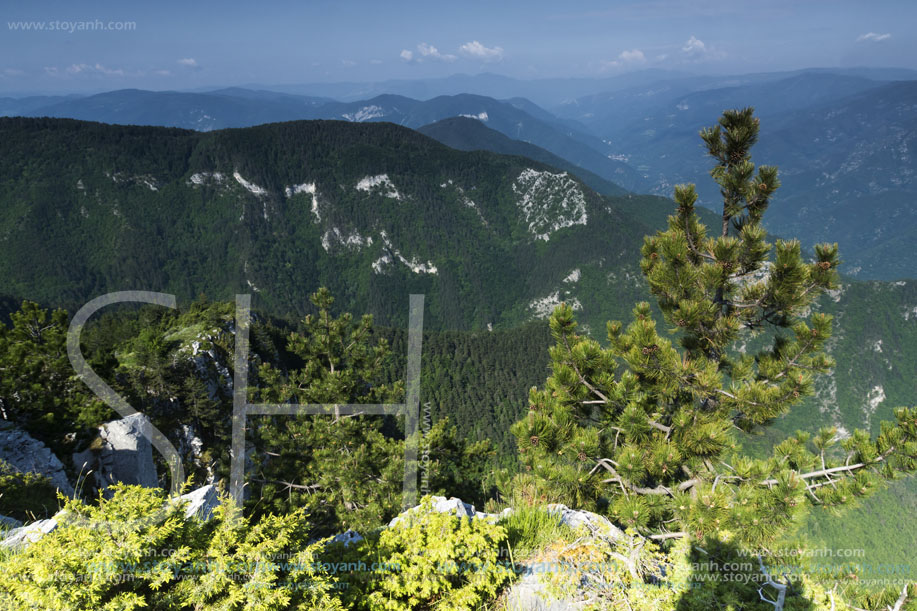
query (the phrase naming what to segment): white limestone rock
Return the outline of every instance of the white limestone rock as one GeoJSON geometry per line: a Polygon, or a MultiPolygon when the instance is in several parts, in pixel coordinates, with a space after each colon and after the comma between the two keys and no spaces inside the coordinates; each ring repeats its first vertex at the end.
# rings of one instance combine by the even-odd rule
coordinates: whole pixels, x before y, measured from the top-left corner
{"type": "Polygon", "coordinates": [[[185,513],[185,519],[195,518],[205,522],[211,519],[214,510],[221,504],[217,490],[213,484],[204,486],[184,495],[178,498],[182,502],[186,502],[185,513]]]}
{"type": "MultiPolygon", "coordinates": [[[[432,504],[432,511],[435,513],[448,513],[454,515],[459,518],[466,518],[470,520],[483,520],[496,521],[500,516],[496,514],[491,514],[483,512],[477,512],[472,504],[465,503],[456,497],[447,498],[440,496],[431,496],[432,504]]],[[[421,506],[415,506],[405,511],[391,520],[388,527],[391,528],[397,525],[418,511],[421,506]]]]}
{"type": "Polygon", "coordinates": [[[58,526],[57,515],[51,518],[37,521],[21,527],[11,530],[6,537],[0,543],[0,547],[11,548],[17,548],[37,541],[45,535],[55,530],[58,526]]]}
{"type": "Polygon", "coordinates": [[[575,530],[582,527],[589,531],[592,536],[612,541],[619,539],[625,536],[621,530],[605,517],[591,512],[571,509],[562,504],[550,504],[546,506],[547,513],[556,514],[559,518],[561,523],[575,530]]]}

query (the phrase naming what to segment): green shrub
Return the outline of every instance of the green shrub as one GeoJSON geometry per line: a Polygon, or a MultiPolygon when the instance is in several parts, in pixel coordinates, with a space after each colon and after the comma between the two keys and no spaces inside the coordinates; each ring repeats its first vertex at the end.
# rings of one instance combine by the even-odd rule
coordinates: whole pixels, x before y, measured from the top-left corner
{"type": "Polygon", "coordinates": [[[424,497],[420,508],[380,535],[376,555],[388,568],[373,585],[373,591],[364,598],[370,611],[405,611],[435,608],[439,611],[467,611],[493,600],[502,585],[510,580],[514,572],[498,561],[499,544],[506,538],[505,530],[497,525],[478,520],[472,521],[449,514],[432,512],[430,497],[424,497]]]}
{"type": "Polygon", "coordinates": [[[334,584],[312,564],[321,543],[308,543],[308,524],[302,511],[279,517],[269,515],[252,525],[225,501],[208,523],[185,518],[180,504],[168,503],[160,490],[118,485],[111,500],[101,499],[96,507],[72,499],[58,516],[59,527],[36,542],[0,557],[0,608],[7,610],[43,609],[56,611],[153,609],[266,611],[292,609],[343,610],[339,600],[330,594],[334,584]]]}
{"type": "Polygon", "coordinates": [[[55,487],[48,477],[34,473],[21,473],[4,461],[0,459],[0,514],[15,518],[24,521],[45,518],[56,512],[59,506],[55,487]]]}

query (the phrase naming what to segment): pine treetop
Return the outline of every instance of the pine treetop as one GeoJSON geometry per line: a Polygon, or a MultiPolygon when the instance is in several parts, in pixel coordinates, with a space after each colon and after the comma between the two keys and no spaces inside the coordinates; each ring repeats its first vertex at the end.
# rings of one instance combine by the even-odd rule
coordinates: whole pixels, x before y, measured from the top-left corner
{"type": "Polygon", "coordinates": [[[606,507],[615,520],[655,538],[726,536],[759,546],[772,541],[796,524],[809,505],[844,505],[874,489],[877,477],[917,469],[917,413],[903,408],[896,412],[897,424],[887,424],[875,441],[861,430],[841,441],[835,428],[822,429],[814,438],[801,432],[777,445],[769,460],[753,459],[740,452],[741,433],[763,428],[814,392],[814,376],[829,372],[834,363],[823,350],[831,334],[831,316],[810,312],[817,297],[837,286],[838,245],[815,245],[813,260],[806,260],[798,240],[778,240],[771,245],[760,222],[779,183],[775,166],[755,167],[749,151],[758,138],[759,122],[750,108],[725,112],[717,125],[700,132],[715,165],[711,171],[723,197],[722,225],[714,235],[697,218],[695,185],[677,185],[674,196],[677,207],[666,230],[644,239],[641,267],[670,332],[661,336],[649,302],[635,305],[632,323],[608,322],[608,348],[578,333],[572,307],[562,303],[549,321],[556,344],[551,348],[552,372],[543,389],[531,389],[528,414],[512,427],[526,471],[515,484],[543,489],[581,507],[606,507]],[[745,345],[763,346],[750,353],[745,345]]]}

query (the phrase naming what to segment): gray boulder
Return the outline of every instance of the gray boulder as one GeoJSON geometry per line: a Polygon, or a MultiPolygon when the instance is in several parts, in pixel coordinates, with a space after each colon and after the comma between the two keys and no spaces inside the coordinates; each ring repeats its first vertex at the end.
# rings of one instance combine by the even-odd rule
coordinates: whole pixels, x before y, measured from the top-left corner
{"type": "Polygon", "coordinates": [[[0,429],[0,458],[16,470],[22,473],[31,472],[46,476],[50,479],[52,484],[62,493],[70,498],[75,492],[67,477],[62,463],[44,443],[35,439],[24,431],[7,425],[0,429]]]}
{"type": "Polygon", "coordinates": [[[0,529],[14,529],[22,526],[23,524],[20,520],[4,515],[0,515],[0,529]]]}
{"type": "Polygon", "coordinates": [[[155,488],[159,484],[152,455],[152,447],[147,436],[150,431],[151,423],[145,415],[137,413],[125,418],[106,423],[100,427],[97,447],[73,455],[74,465],[81,474],[92,473],[96,487],[101,490],[117,482],[155,488]]]}
{"type": "Polygon", "coordinates": [[[536,570],[531,567],[525,567],[520,580],[512,585],[505,599],[506,603],[505,607],[507,611],[579,611],[594,603],[594,601],[577,601],[556,599],[547,592],[547,587],[542,580],[542,572],[536,570]]]}
{"type": "Polygon", "coordinates": [[[575,530],[584,527],[593,537],[602,539],[606,541],[614,541],[622,538],[626,535],[606,517],[591,512],[571,509],[562,504],[550,504],[545,508],[549,513],[557,515],[561,523],[575,530]]]}
{"type": "Polygon", "coordinates": [[[352,530],[348,530],[345,532],[334,536],[331,542],[336,543],[342,543],[345,548],[352,544],[358,543],[364,539],[360,534],[352,530]]]}
{"type": "MultiPolygon", "coordinates": [[[[596,594],[606,585],[588,573],[577,574],[554,554],[540,554],[537,560],[521,564],[520,579],[509,588],[505,595],[506,609],[510,611],[579,611],[593,605],[596,594]],[[572,591],[562,599],[557,599],[548,592],[547,583],[556,571],[563,571],[562,575],[571,582],[572,591]]],[[[599,555],[611,548],[615,542],[626,537],[625,533],[606,518],[591,512],[571,509],[561,504],[549,504],[545,509],[550,513],[556,515],[561,523],[584,534],[580,544],[590,547],[599,555]]]]}

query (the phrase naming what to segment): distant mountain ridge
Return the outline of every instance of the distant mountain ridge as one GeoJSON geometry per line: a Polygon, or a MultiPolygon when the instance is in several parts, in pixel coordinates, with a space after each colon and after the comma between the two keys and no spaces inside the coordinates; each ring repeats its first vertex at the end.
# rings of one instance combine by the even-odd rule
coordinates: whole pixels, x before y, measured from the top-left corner
{"type": "Polygon", "coordinates": [[[356,101],[387,93],[395,94],[422,100],[428,100],[438,96],[468,93],[503,99],[518,97],[526,98],[543,107],[551,109],[565,102],[570,102],[587,96],[666,82],[681,81],[694,83],[695,90],[723,87],[732,84],[778,80],[804,72],[820,72],[869,78],[877,80],[905,80],[917,78],[917,71],[899,68],[810,68],[792,71],[748,74],[704,75],[690,71],[649,68],[606,77],[569,77],[520,79],[488,72],[476,74],[456,74],[444,77],[413,79],[396,79],[379,82],[345,82],[290,84],[267,84],[263,83],[244,85],[251,89],[266,89],[301,95],[328,97],[344,101],[356,101]]]}
{"type": "Polygon", "coordinates": [[[338,119],[352,122],[385,121],[416,128],[445,118],[464,115],[477,118],[512,138],[528,141],[629,190],[642,190],[643,178],[625,163],[608,157],[599,151],[603,143],[587,134],[576,130],[529,102],[518,100],[503,102],[491,98],[466,94],[440,97],[424,101],[388,94],[357,102],[334,102],[325,98],[305,97],[273,92],[231,88],[208,93],[156,92],[137,90],[121,90],[60,101],[36,108],[30,106],[19,114],[36,117],[45,116],[127,125],[153,125],[205,131],[303,119],[338,119]],[[528,111],[536,112],[540,118],[533,117],[528,111]]]}
{"type": "Polygon", "coordinates": [[[696,182],[702,204],[717,207],[720,195],[708,176],[709,164],[696,133],[724,108],[754,106],[762,121],[761,144],[755,151],[755,162],[779,166],[782,185],[764,222],[775,233],[798,236],[806,244],[828,239],[839,242],[844,272],[859,277],[892,280],[917,276],[917,218],[914,149],[917,145],[917,80],[884,82],[855,75],[809,72],[766,83],[747,83],[719,89],[686,92],[681,83],[663,83],[654,88],[640,88],[582,100],[564,109],[567,117],[581,121],[608,141],[610,150],[646,176],[654,193],[670,194],[675,183],[696,182]]]}
{"type": "Polygon", "coordinates": [[[422,102],[398,96],[387,95],[360,102],[328,104],[319,109],[320,118],[340,118],[356,121],[391,121],[414,129],[447,118],[461,116],[480,120],[489,127],[513,139],[531,143],[631,191],[641,191],[643,184],[642,177],[625,163],[610,158],[600,152],[601,142],[588,135],[556,122],[548,122],[534,117],[520,107],[519,101],[503,102],[482,96],[463,94],[452,96],[443,96],[422,102]]]}
{"type": "MultiPolygon", "coordinates": [[[[121,91],[79,98],[0,99],[0,114],[20,109],[20,114],[69,116],[105,122],[155,124],[207,130],[305,118],[338,119],[357,122],[388,121],[418,129],[435,122],[462,116],[473,117],[510,139],[534,145],[581,169],[580,173],[552,158],[543,161],[572,172],[607,194],[605,183],[614,183],[630,191],[670,196],[675,183],[696,182],[703,205],[716,206],[720,195],[707,177],[709,162],[703,155],[697,133],[725,108],[753,105],[762,119],[762,145],[756,153],[756,162],[779,165],[784,187],[778,191],[765,224],[778,235],[795,235],[809,244],[826,239],[839,241],[845,273],[861,278],[892,279],[913,277],[917,268],[917,223],[912,202],[917,190],[913,183],[915,114],[908,109],[917,103],[917,93],[907,82],[888,79],[915,79],[914,71],[864,68],[807,70],[780,73],[704,76],[647,71],[598,80],[519,81],[494,75],[397,82],[356,88],[365,98],[340,103],[320,97],[303,98],[300,93],[341,93],[346,83],[326,89],[292,88],[285,92],[231,88],[203,93],[121,91]],[[534,94],[550,83],[559,88],[570,84],[569,95],[592,88],[592,92],[545,110],[519,94],[534,94]],[[478,95],[430,95],[460,89],[507,95],[504,101],[478,95]],[[390,94],[372,96],[387,87],[390,92],[408,91],[426,101],[390,94]],[[587,177],[583,171],[596,175],[603,183],[587,177]]],[[[535,150],[511,151],[492,140],[482,148],[535,156],[535,150]]]]}
{"type": "Polygon", "coordinates": [[[24,116],[41,116],[76,119],[126,125],[159,125],[207,131],[229,127],[238,127],[264,123],[305,118],[311,108],[329,101],[326,99],[233,89],[203,94],[171,91],[149,91],[134,89],[124,89],[84,97],[70,98],[18,113],[24,116]]]}
{"type": "Polygon", "coordinates": [[[480,119],[465,117],[451,117],[420,127],[418,131],[452,148],[465,151],[482,150],[508,155],[517,155],[538,161],[554,167],[568,171],[575,175],[591,188],[603,195],[621,195],[627,192],[618,185],[605,180],[597,175],[530,143],[512,139],[497,131],[489,128],[480,119]]]}

